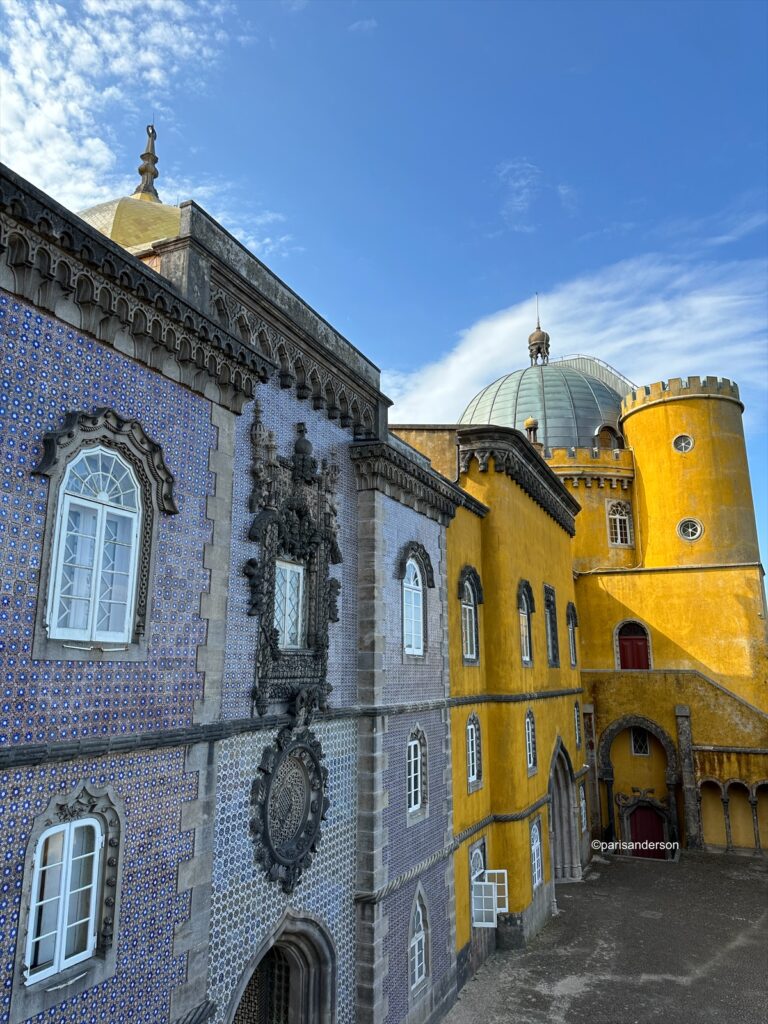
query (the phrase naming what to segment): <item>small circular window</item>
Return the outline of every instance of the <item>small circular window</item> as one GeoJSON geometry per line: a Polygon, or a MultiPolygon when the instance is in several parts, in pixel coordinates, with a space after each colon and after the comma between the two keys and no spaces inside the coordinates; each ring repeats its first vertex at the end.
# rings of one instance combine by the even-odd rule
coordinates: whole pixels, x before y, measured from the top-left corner
{"type": "Polygon", "coordinates": [[[673,446],[675,450],[681,453],[689,452],[694,447],[694,440],[690,435],[684,434],[680,434],[675,437],[673,441],[673,446]]]}
{"type": "Polygon", "coordinates": [[[703,532],[703,528],[700,522],[694,519],[687,518],[680,521],[677,528],[678,533],[680,537],[686,540],[693,541],[699,539],[703,532]]]}

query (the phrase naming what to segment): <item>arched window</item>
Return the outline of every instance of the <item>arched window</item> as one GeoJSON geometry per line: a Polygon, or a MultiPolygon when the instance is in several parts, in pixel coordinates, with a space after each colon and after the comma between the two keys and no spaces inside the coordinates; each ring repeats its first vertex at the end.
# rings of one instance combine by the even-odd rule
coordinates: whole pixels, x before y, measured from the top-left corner
{"type": "Polygon", "coordinates": [[[535,609],[531,588],[528,581],[522,580],[518,588],[518,606],[521,649],[521,658],[524,666],[531,666],[533,659],[533,652],[531,630],[531,616],[535,609]]]}
{"type": "Polygon", "coordinates": [[[648,670],[650,666],[650,644],[648,632],[640,622],[630,621],[620,625],[616,634],[618,668],[628,670],[648,670]]]}
{"type": "Polygon", "coordinates": [[[466,729],[467,761],[467,777],[469,785],[481,783],[482,778],[482,763],[480,721],[474,711],[468,718],[466,729]]]}
{"type": "Polygon", "coordinates": [[[305,565],[277,559],[275,569],[274,625],[278,633],[278,646],[285,650],[299,649],[305,646],[305,616],[304,611],[305,565]]]}
{"type": "Polygon", "coordinates": [[[577,613],[573,602],[568,602],[566,614],[570,662],[571,667],[577,667],[577,653],[576,630],[578,623],[577,613]]]}
{"type": "Polygon", "coordinates": [[[526,759],[529,773],[535,772],[537,768],[537,758],[536,739],[535,720],[533,712],[529,709],[526,714],[525,723],[526,759]]]}
{"type": "Polygon", "coordinates": [[[545,619],[548,667],[559,667],[559,648],[556,603],[556,593],[553,587],[544,585],[545,619]]]}
{"type": "Polygon", "coordinates": [[[538,820],[532,824],[530,835],[531,859],[532,883],[534,890],[542,884],[543,879],[542,860],[541,837],[541,828],[540,821],[538,820]]]}
{"type": "Polygon", "coordinates": [[[582,741],[582,726],[580,706],[578,699],[574,704],[574,719],[575,739],[576,747],[581,749],[582,741]]]}
{"type": "Polygon", "coordinates": [[[484,851],[484,845],[478,845],[472,850],[470,861],[470,870],[471,880],[474,881],[482,878],[486,869],[484,851]]]}
{"type": "Polygon", "coordinates": [[[410,987],[412,991],[420,987],[427,977],[428,973],[428,922],[426,909],[421,895],[417,893],[412,912],[410,926],[409,957],[409,969],[410,987]]]}
{"type": "Polygon", "coordinates": [[[472,586],[469,582],[465,582],[462,589],[461,606],[462,646],[464,661],[476,661],[478,657],[477,607],[472,586]]]}
{"type": "Polygon", "coordinates": [[[409,736],[407,748],[406,767],[407,808],[410,815],[420,811],[426,810],[427,795],[426,754],[426,739],[424,733],[419,729],[415,729],[409,736]]]}
{"type": "Polygon", "coordinates": [[[118,643],[131,641],[142,513],[140,491],[133,469],[114,451],[97,446],[84,449],[71,461],[62,480],[54,538],[49,598],[49,637],[57,639],[118,643]]]}
{"type": "Polygon", "coordinates": [[[614,546],[632,546],[634,542],[631,506],[629,502],[623,501],[607,501],[607,512],[609,545],[614,546]]]}
{"type": "Polygon", "coordinates": [[[417,562],[412,558],[407,561],[402,587],[403,591],[403,641],[405,653],[411,655],[423,655],[424,651],[423,592],[422,574],[417,562]]]}
{"type": "Polygon", "coordinates": [[[581,830],[586,831],[588,827],[588,812],[586,794],[586,789],[584,783],[581,783],[579,787],[580,808],[581,822],[581,830]]]}

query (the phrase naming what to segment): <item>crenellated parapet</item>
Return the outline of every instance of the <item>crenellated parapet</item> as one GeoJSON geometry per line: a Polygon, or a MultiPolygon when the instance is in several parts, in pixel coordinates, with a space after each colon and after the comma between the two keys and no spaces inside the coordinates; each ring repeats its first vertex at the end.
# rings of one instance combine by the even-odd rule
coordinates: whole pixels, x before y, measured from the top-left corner
{"type": "Polygon", "coordinates": [[[743,409],[743,404],[740,400],[738,386],[731,380],[710,375],[703,378],[696,376],[685,378],[671,378],[667,381],[659,381],[631,391],[621,401],[621,420],[642,408],[662,402],[682,399],[705,398],[712,398],[736,402],[743,409]]]}
{"type": "Polygon", "coordinates": [[[546,449],[543,454],[547,462],[562,480],[576,488],[582,486],[626,490],[634,478],[635,472],[633,451],[626,449],[611,449],[591,447],[546,449]]]}

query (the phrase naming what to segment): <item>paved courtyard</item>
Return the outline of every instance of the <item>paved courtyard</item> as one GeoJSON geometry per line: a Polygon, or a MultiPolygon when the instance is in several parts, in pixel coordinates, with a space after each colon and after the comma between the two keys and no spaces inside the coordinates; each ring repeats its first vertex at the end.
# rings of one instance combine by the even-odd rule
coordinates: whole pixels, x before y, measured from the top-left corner
{"type": "Polygon", "coordinates": [[[583,883],[558,886],[557,899],[560,913],[525,951],[497,952],[462,990],[459,1001],[445,1019],[446,1024],[656,1024],[764,1024],[768,1019],[768,865],[764,859],[686,853],[677,863],[625,859],[606,861],[599,857],[583,883]]]}

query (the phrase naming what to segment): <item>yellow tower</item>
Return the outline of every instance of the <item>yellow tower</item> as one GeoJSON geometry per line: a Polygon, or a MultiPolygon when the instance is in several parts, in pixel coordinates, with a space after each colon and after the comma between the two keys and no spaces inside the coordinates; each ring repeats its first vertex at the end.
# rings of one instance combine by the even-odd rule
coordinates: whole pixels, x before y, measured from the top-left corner
{"type": "Polygon", "coordinates": [[[687,381],[676,378],[633,391],[623,399],[621,422],[627,446],[633,450],[635,469],[635,521],[637,554],[643,567],[709,565],[756,565],[759,561],[756,527],[742,422],[743,408],[736,385],[726,379],[689,377],[687,381]]]}

